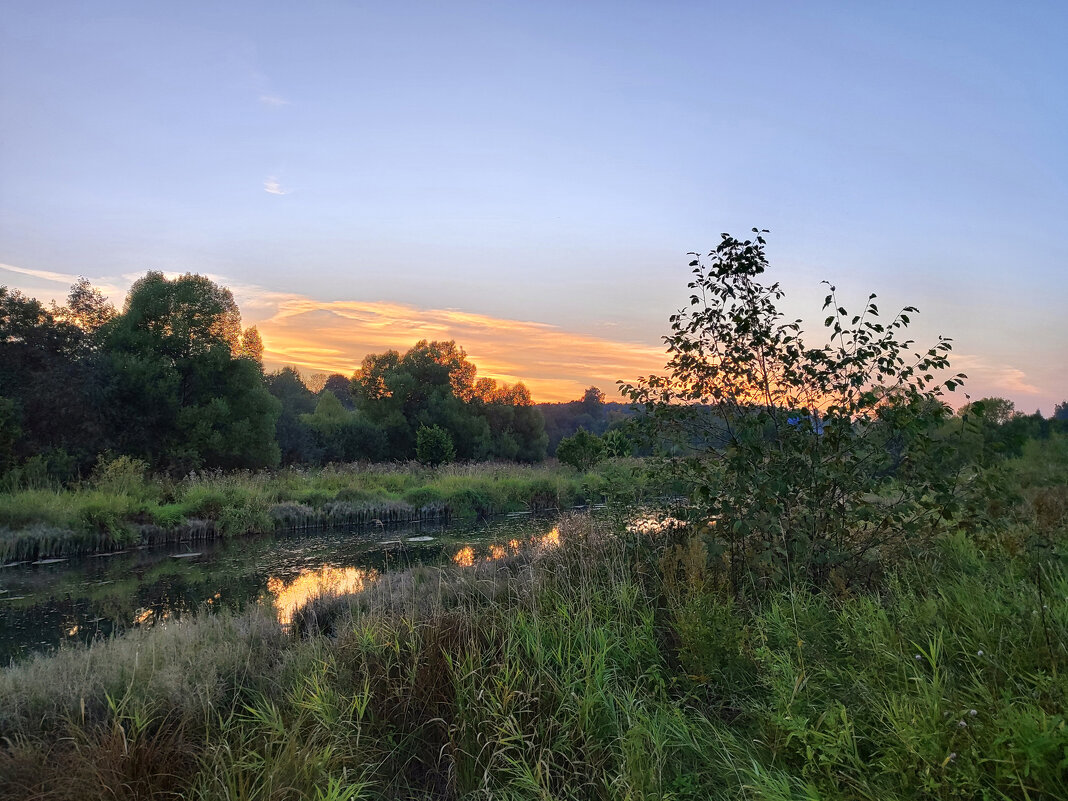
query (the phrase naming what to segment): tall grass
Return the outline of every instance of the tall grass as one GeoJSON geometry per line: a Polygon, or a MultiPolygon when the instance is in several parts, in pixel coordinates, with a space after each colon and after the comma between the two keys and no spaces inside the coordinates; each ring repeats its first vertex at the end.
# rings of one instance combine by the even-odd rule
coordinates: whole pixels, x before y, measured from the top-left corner
{"type": "Polygon", "coordinates": [[[722,592],[701,541],[680,529],[649,538],[580,515],[561,521],[561,542],[469,566],[386,574],[361,594],[316,600],[297,615],[286,635],[258,608],[241,615],[208,616],[33,660],[0,672],[0,796],[45,798],[185,797],[202,799],[305,798],[715,799],[1068,798],[1068,556],[1063,517],[1044,524],[1023,508],[1021,522],[978,539],[947,530],[923,554],[893,568],[878,593],[781,588],[744,601],[722,592]],[[1043,524],[1048,549],[1028,545],[1043,524]]]}
{"type": "Polygon", "coordinates": [[[0,562],[74,555],[123,547],[134,542],[179,541],[329,525],[386,524],[566,508],[579,504],[605,501],[611,481],[625,474],[631,499],[638,500],[657,494],[641,463],[635,459],[603,464],[587,475],[562,467],[503,464],[451,465],[433,469],[417,465],[333,465],[319,469],[291,469],[269,472],[205,472],[175,480],[165,476],[148,477],[141,463],[124,457],[101,465],[86,483],[69,489],[26,487],[0,493],[0,562]]]}

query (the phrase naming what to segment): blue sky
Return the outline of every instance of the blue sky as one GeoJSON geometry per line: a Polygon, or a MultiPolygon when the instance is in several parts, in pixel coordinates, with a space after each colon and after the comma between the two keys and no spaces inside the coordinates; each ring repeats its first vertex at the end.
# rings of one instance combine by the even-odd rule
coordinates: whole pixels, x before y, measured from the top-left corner
{"type": "Polygon", "coordinates": [[[562,397],[658,368],[657,347],[670,313],[686,300],[686,252],[714,248],[720,232],[769,227],[772,276],[788,290],[788,313],[817,321],[824,277],[859,305],[870,291],[879,293],[883,306],[918,305],[917,341],[951,335],[972,396],[1002,394],[1029,412],[1068,398],[1068,229],[1068,3],[201,3],[7,2],[0,21],[0,265],[0,281],[44,298],[62,298],[68,279],[82,274],[120,297],[132,278],[150,268],[208,273],[234,288],[247,321],[260,324],[272,363],[348,371],[368,350],[410,346],[420,336],[458,338],[485,373],[528,380],[537,397],[562,397]]]}

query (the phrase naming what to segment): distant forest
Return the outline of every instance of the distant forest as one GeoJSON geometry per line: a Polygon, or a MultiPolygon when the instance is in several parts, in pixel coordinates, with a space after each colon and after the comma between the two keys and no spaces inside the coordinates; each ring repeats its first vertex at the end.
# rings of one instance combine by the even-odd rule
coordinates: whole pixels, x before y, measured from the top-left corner
{"type": "Polygon", "coordinates": [[[583,429],[597,435],[619,427],[631,412],[624,403],[606,403],[603,392],[591,386],[579,401],[535,405],[526,386],[477,377],[477,368],[455,342],[419,342],[406,352],[369,353],[353,376],[318,374],[307,381],[292,367],[268,374],[261,365],[263,346],[255,327],[242,329],[240,312],[230,291],[199,275],[188,274],[172,279],[151,271],[132,285],[122,309],[115,309],[85,278],[73,285],[65,305],[45,304],[0,286],[0,474],[16,466],[58,482],[87,474],[100,459],[125,455],[143,460],[154,469],[176,473],[199,469],[248,469],[345,461],[389,461],[419,458],[429,462],[496,459],[535,463],[554,453],[561,440],[583,429]]]}

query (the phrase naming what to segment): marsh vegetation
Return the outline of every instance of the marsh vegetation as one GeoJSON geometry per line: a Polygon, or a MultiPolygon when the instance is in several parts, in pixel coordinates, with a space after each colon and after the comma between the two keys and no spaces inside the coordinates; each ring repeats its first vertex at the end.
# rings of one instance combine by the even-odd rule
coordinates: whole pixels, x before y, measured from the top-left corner
{"type": "MultiPolygon", "coordinates": [[[[208,517],[233,534],[257,528],[289,508],[298,516],[383,492],[412,509],[508,510],[601,497],[607,516],[568,515],[546,536],[459,549],[447,564],[368,573],[323,566],[321,578],[337,591],[307,593],[304,584],[281,584],[286,613],[260,607],[193,617],[18,663],[0,673],[0,793],[37,798],[357,799],[362,798],[711,799],[1064,798],[1068,792],[1068,523],[1068,404],[1049,419],[1019,415],[1001,398],[973,402],[954,413],[945,399],[966,377],[949,371],[951,344],[947,338],[917,349],[907,337],[911,307],[884,320],[872,296],[852,315],[829,288],[825,306],[827,343],[814,345],[776,307],[783,290],[762,280],[767,264],[761,231],[748,240],[728,236],[709,255],[693,257],[690,304],[671,317],[667,373],[622,386],[634,406],[634,427],[625,433],[577,431],[556,449],[577,468],[456,467],[299,471],[147,479],[131,453],[103,463],[88,486],[35,497],[31,488],[7,494],[9,520],[23,504],[26,523],[50,513],[80,520],[106,498],[124,498],[123,526],[136,514],[208,517]],[[657,500],[676,494],[685,500],[668,508],[657,500]]],[[[405,397],[401,355],[365,362],[363,388],[381,400],[405,397]]],[[[447,462],[447,427],[427,418],[407,433],[427,447],[424,462],[447,462]]],[[[452,387],[451,358],[426,368],[452,387]]],[[[431,406],[457,409],[442,391],[431,406]]]]}

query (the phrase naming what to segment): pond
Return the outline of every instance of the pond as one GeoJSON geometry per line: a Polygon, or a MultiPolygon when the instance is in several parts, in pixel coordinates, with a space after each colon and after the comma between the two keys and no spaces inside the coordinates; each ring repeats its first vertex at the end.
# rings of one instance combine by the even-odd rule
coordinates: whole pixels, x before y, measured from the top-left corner
{"type": "Polygon", "coordinates": [[[286,624],[296,608],[321,592],[356,592],[379,572],[452,560],[461,565],[480,558],[496,558],[503,550],[534,539],[554,536],[554,518],[521,516],[497,519],[382,529],[328,529],[313,533],[264,535],[194,544],[131,549],[119,553],[0,566],[0,666],[34,652],[51,650],[64,643],[85,642],[138,626],[148,626],[195,611],[242,607],[249,603],[271,604],[281,622],[286,624]]]}

